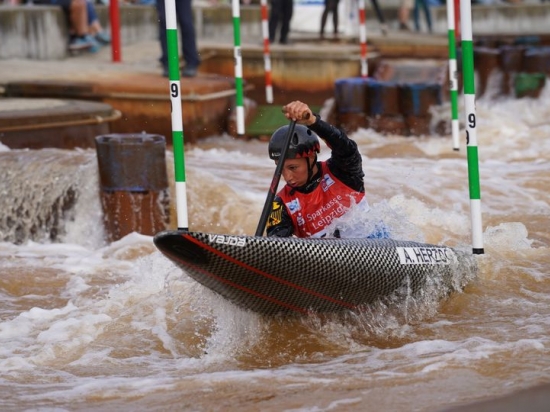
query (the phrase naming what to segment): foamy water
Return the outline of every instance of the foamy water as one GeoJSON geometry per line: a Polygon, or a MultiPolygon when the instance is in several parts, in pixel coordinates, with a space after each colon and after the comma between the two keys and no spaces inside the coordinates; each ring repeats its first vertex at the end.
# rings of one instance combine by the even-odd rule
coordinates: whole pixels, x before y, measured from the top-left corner
{"type": "MultiPolygon", "coordinates": [[[[440,301],[410,301],[393,306],[376,305],[362,313],[335,318],[266,319],[238,309],[194,282],[155,249],[151,237],[134,233],[112,244],[104,241],[95,150],[0,151],[2,207],[0,255],[0,389],[2,410],[180,410],[345,411],[349,410],[436,411],[455,404],[496,396],[550,381],[550,234],[550,90],[548,86],[538,100],[482,98],[477,103],[484,248],[487,254],[477,257],[479,271],[463,290],[440,301]],[[64,207],[55,201],[69,193],[74,202],[64,207]],[[58,225],[44,218],[54,210],[58,225]]],[[[372,215],[386,220],[398,238],[425,241],[468,250],[472,245],[465,145],[453,153],[450,137],[429,136],[418,138],[380,135],[371,130],[359,130],[351,136],[359,143],[363,155],[366,187],[372,215]]],[[[266,143],[240,141],[219,135],[186,149],[190,228],[199,232],[254,234],[275,166],[267,158],[266,143]]],[[[434,114],[445,119],[447,106],[434,114]]]]}

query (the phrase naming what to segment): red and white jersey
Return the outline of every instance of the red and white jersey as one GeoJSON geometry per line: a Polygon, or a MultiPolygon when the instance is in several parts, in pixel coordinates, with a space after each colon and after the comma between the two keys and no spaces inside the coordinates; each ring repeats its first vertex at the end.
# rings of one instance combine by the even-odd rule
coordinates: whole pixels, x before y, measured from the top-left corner
{"type": "Polygon", "coordinates": [[[294,235],[298,237],[321,237],[326,235],[326,229],[334,220],[344,215],[349,208],[354,204],[360,203],[363,199],[365,194],[352,189],[333,176],[325,162],[320,162],[321,166],[322,177],[320,182],[312,192],[306,194],[295,191],[291,195],[292,187],[286,185],[278,194],[282,199],[293,222],[295,228],[294,235]]]}

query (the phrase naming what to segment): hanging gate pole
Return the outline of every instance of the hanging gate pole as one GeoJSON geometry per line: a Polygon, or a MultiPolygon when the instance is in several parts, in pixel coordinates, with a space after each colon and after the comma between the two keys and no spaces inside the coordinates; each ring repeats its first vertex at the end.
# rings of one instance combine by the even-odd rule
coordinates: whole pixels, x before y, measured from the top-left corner
{"type": "Polygon", "coordinates": [[[482,231],[481,206],[479,166],[477,139],[477,123],[475,103],[475,92],[472,25],[471,20],[471,4],[470,0],[460,0],[461,18],[463,76],[466,123],[466,133],[468,168],[472,229],[472,246],[474,254],[484,254],[482,231]]]}

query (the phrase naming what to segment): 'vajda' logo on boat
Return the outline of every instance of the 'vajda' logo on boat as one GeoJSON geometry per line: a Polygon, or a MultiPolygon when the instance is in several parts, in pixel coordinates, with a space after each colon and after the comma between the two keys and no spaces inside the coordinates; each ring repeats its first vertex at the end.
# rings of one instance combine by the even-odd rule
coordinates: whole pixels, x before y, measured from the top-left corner
{"type": "Polygon", "coordinates": [[[209,243],[216,243],[242,247],[246,245],[246,240],[247,239],[234,236],[217,235],[213,234],[208,235],[209,239],[209,243]]]}
{"type": "Polygon", "coordinates": [[[400,259],[400,264],[443,264],[445,265],[458,262],[455,253],[450,248],[430,247],[397,247],[396,249],[400,259]]]}

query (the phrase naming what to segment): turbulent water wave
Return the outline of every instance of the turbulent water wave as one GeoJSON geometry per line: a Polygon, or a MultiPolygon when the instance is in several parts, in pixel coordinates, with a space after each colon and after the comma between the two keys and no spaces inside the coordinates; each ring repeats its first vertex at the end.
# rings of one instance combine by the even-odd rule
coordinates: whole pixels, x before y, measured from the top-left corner
{"type": "Polygon", "coordinates": [[[81,230],[87,230],[89,240],[84,243],[96,245],[103,236],[103,232],[97,233],[97,228],[102,228],[96,219],[101,216],[97,178],[97,162],[94,151],[65,151],[57,149],[45,149],[41,150],[17,150],[0,152],[0,190],[2,194],[0,198],[0,228],[1,240],[20,244],[30,240],[40,242],[57,242],[70,239],[75,236],[81,241],[86,238],[82,236],[81,230]],[[78,233],[72,232],[71,227],[76,225],[78,233]]]}

